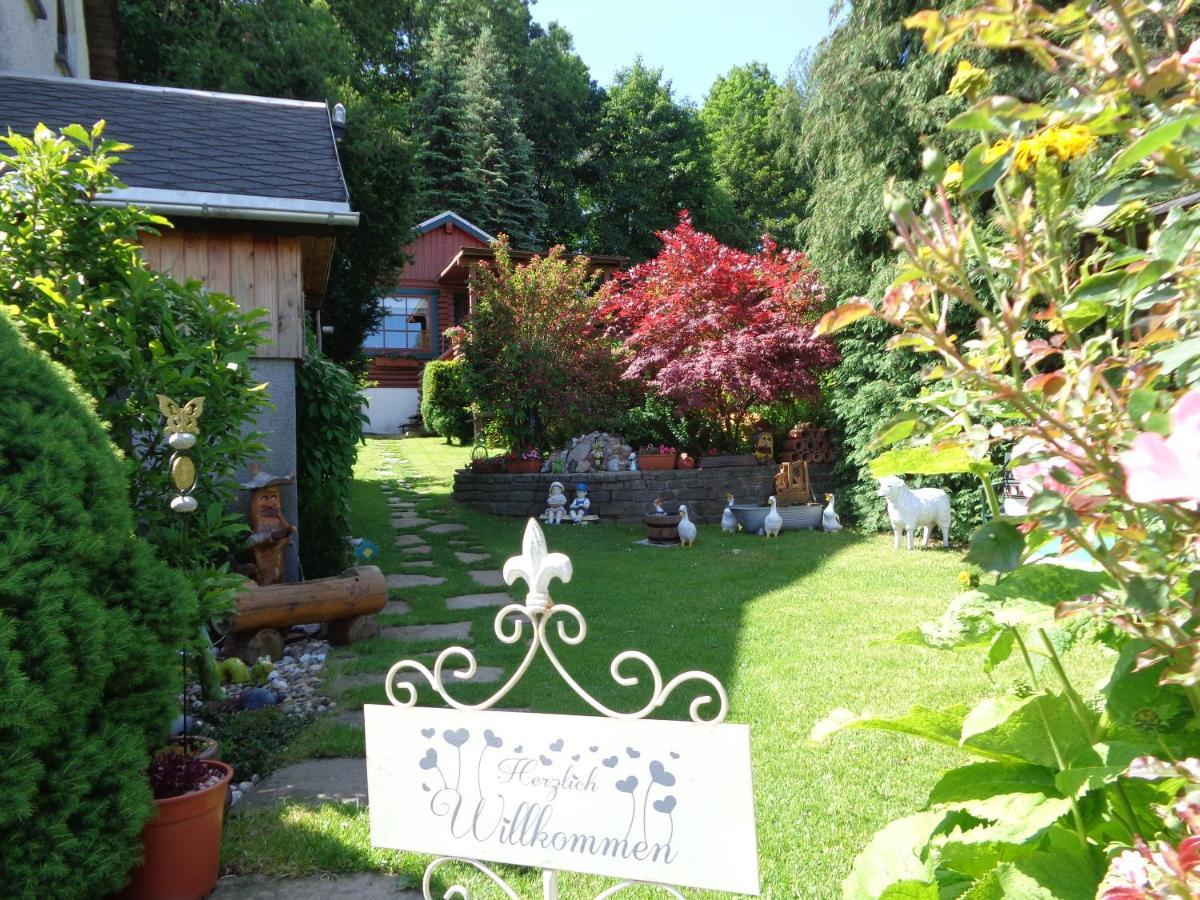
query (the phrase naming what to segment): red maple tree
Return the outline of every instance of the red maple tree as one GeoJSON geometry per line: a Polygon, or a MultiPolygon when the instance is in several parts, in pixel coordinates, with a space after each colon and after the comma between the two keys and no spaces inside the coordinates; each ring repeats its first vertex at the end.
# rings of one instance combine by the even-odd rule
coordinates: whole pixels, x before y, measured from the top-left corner
{"type": "Polygon", "coordinates": [[[664,246],[656,257],[617,275],[602,288],[600,314],[609,322],[610,334],[622,340],[626,356],[623,377],[648,383],[677,403],[681,410],[698,410],[714,418],[731,449],[743,440],[752,405],[813,396],[819,391],[819,375],[837,362],[837,349],[829,339],[813,335],[813,325],[824,304],[824,287],[803,253],[781,250],[766,236],[761,251],[751,254],[722,244],[710,235],[695,230],[685,210],[674,230],[658,232],[664,246]]]}

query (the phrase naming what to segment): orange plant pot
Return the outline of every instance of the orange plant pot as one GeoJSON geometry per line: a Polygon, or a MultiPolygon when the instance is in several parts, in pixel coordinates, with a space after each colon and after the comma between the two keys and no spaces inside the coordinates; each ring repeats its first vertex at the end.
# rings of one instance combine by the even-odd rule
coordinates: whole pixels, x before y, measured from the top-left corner
{"type": "Polygon", "coordinates": [[[638,459],[638,465],[639,469],[645,471],[666,470],[675,468],[676,460],[675,454],[651,454],[645,455],[639,454],[638,459]]]}
{"type": "Polygon", "coordinates": [[[531,459],[529,460],[510,460],[505,463],[506,471],[511,474],[532,474],[540,472],[542,461],[538,459],[531,459]]]}
{"type": "Polygon", "coordinates": [[[143,830],[144,860],[133,873],[131,881],[119,895],[120,900],[198,900],[212,891],[219,875],[220,851],[225,803],[233,773],[231,767],[221,761],[209,760],[206,765],[220,770],[222,777],[216,785],[181,796],[156,801],[156,814],[143,830]]]}

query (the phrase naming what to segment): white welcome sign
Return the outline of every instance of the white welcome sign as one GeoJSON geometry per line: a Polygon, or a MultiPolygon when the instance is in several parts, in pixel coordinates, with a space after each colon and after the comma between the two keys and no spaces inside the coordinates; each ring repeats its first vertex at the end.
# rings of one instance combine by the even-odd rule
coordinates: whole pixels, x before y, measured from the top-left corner
{"type": "Polygon", "coordinates": [[[365,709],[367,762],[372,844],[376,846],[758,895],[759,885],[752,796],[748,726],[650,720],[627,721],[593,717],[368,705],[365,709]]]}

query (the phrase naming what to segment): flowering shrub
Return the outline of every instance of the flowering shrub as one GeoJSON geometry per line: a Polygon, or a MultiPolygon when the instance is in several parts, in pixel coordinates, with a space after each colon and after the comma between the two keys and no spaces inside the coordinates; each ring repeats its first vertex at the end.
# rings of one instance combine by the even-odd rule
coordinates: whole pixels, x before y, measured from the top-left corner
{"type": "Polygon", "coordinates": [[[640,455],[673,455],[677,452],[676,448],[662,444],[656,445],[652,444],[648,444],[641,447],[638,451],[640,455]]]}
{"type": "Polygon", "coordinates": [[[802,253],[777,250],[770,238],[764,238],[762,251],[752,254],[723,245],[711,236],[695,230],[685,212],[675,229],[658,233],[664,247],[657,257],[614,276],[601,290],[602,314],[610,322],[610,333],[625,344],[625,379],[649,384],[684,410],[700,410],[718,426],[721,440],[729,450],[743,444],[754,404],[768,404],[784,398],[815,396],[820,375],[837,361],[833,342],[814,335],[812,324],[824,301],[823,287],[802,253]]]}
{"type": "Polygon", "coordinates": [[[1014,656],[1027,670],[1021,689],[964,709],[915,709],[896,719],[879,719],[839,710],[817,728],[816,738],[845,727],[887,729],[959,746],[977,761],[944,774],[931,793],[927,811],[890,825],[863,851],[846,884],[847,895],[1094,896],[1103,884],[1111,897],[1192,897],[1191,821],[1170,810],[1179,778],[1149,783],[1140,756],[1191,757],[1200,749],[1200,637],[1197,633],[1200,434],[1200,210],[1194,206],[1200,68],[1175,46],[1181,10],[1169,5],[1137,8],[1115,1],[1056,9],[987,3],[952,16],[929,10],[908,19],[934,51],[964,44],[1027,51],[1062,84],[1061,93],[1041,104],[987,95],[987,72],[958,70],[951,87],[976,102],[949,127],[979,133],[978,144],[948,167],[935,150],[926,156],[933,185],[920,212],[900,195],[887,200],[905,268],[878,304],[855,300],[826,315],[822,332],[873,314],[899,330],[891,345],[929,354],[925,390],[910,410],[879,429],[874,474],[970,472],[980,476],[994,517],[975,532],[968,557],[989,575],[956,600],[943,619],[901,637],[917,645],[986,648],[985,672],[1014,656]],[[1075,643],[1094,637],[1118,651],[1097,710],[1070,682],[1060,656],[1075,643]],[[991,486],[993,459],[1007,451],[1027,505],[1004,516],[991,486]],[[959,342],[946,327],[953,310],[977,316],[976,338],[959,342]],[[956,198],[987,193],[986,219],[978,219],[956,198]]]}

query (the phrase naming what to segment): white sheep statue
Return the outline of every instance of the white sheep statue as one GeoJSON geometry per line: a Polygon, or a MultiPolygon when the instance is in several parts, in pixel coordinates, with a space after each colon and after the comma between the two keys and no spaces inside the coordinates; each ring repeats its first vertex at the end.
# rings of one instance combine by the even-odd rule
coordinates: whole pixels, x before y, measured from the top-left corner
{"type": "Polygon", "coordinates": [[[907,549],[913,550],[913,530],[924,527],[923,548],[928,546],[932,528],[935,524],[941,531],[944,547],[948,547],[951,522],[951,509],[949,497],[944,490],[935,488],[909,489],[902,479],[896,476],[886,476],[879,479],[878,496],[886,498],[888,517],[894,536],[894,548],[899,550],[901,533],[905,532],[907,536],[907,549]]]}

